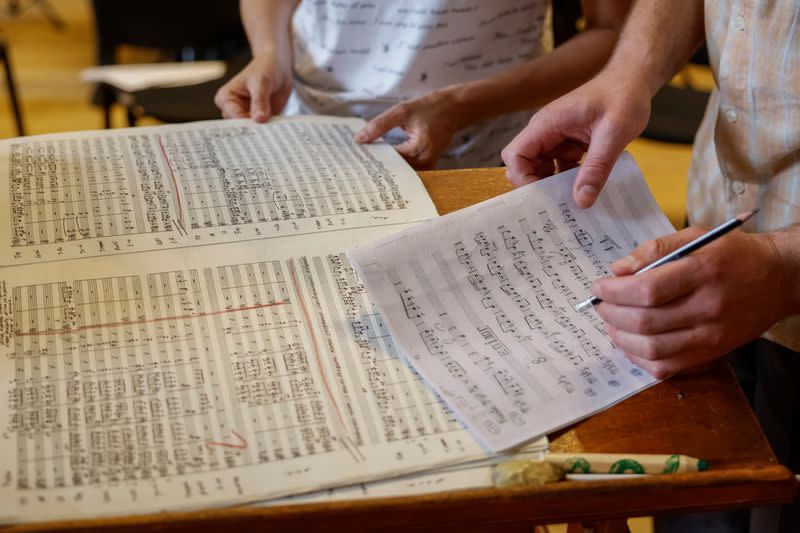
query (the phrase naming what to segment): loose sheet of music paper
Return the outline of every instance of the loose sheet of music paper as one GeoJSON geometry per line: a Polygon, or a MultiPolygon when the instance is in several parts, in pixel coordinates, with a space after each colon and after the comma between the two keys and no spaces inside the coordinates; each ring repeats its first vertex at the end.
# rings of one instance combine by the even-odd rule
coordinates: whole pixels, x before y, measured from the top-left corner
{"type": "Polygon", "coordinates": [[[0,141],[0,189],[11,193],[0,195],[0,236],[0,265],[25,264],[38,262],[313,233],[350,228],[413,222],[436,216],[435,208],[416,174],[388,144],[357,145],[350,136],[365,123],[357,118],[301,116],[275,119],[261,126],[247,120],[210,121],[190,124],[46,135],[0,141]]]}
{"type": "Polygon", "coordinates": [[[571,196],[576,170],[569,171],[355,249],[348,252],[372,298],[384,316],[402,355],[408,360],[484,444],[495,451],[511,448],[599,411],[655,382],[652,377],[629,362],[607,337],[602,321],[593,311],[578,313],[572,307],[589,296],[593,279],[610,275],[606,265],[632,251],[640,242],[675,231],[655,202],[630,155],[622,154],[593,209],[578,209],[571,196]]]}
{"type": "Polygon", "coordinates": [[[6,268],[0,272],[0,455],[0,520],[8,522],[125,514],[242,503],[384,478],[486,457],[486,451],[462,428],[431,390],[398,357],[387,329],[342,250],[351,242],[365,242],[390,234],[388,228],[367,228],[293,238],[169,250],[73,261],[6,268]]]}

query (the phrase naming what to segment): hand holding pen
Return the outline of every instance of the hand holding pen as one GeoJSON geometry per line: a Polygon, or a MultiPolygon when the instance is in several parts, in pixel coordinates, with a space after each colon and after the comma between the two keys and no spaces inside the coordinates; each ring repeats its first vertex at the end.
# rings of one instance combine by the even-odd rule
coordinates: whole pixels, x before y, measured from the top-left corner
{"type": "MultiPolygon", "coordinates": [[[[749,219],[758,212],[758,208],[750,212],[738,215],[714,228],[688,243],[634,272],[637,276],[654,268],[679,259],[697,250],[745,223],[749,219]]],[[[579,312],[585,311],[602,302],[600,298],[595,295],[580,303],[575,305],[575,310],[579,312]]]]}
{"type": "MultiPolygon", "coordinates": [[[[796,312],[796,301],[786,296],[796,284],[797,273],[788,268],[776,242],[776,233],[758,233],[732,232],[705,245],[692,245],[692,253],[681,252],[681,260],[659,261],[659,267],[634,275],[652,263],[696,241],[706,243],[706,232],[696,227],[690,227],[660,239],[644,243],[628,256],[612,264],[611,269],[615,276],[595,281],[592,294],[604,302],[593,308],[606,323],[611,340],[636,364],[659,379],[720,357],[735,348],[760,335],[776,322],[796,312]]],[[[742,223],[728,221],[736,227],[742,223]]]]}

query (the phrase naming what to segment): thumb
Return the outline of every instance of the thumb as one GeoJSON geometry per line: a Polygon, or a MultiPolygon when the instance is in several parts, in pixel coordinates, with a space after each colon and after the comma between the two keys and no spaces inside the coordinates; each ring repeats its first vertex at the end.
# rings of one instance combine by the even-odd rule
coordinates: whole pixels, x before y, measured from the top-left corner
{"type": "Polygon", "coordinates": [[[266,122],[270,117],[271,111],[270,100],[271,84],[269,79],[261,77],[255,76],[248,79],[247,83],[247,87],[250,94],[250,115],[253,120],[259,123],[266,122]]]}
{"type": "Polygon", "coordinates": [[[595,201],[606,181],[617,159],[623,151],[626,143],[621,137],[617,129],[603,122],[593,131],[590,143],[584,160],[580,167],[573,190],[573,196],[579,207],[586,208],[591,207],[595,201]]]}
{"type": "Polygon", "coordinates": [[[362,129],[355,133],[353,137],[356,142],[361,143],[369,143],[373,142],[393,128],[402,125],[407,118],[407,113],[403,104],[397,104],[370,120],[362,129]]]}
{"type": "Polygon", "coordinates": [[[660,258],[670,253],[700,236],[704,233],[703,229],[696,227],[689,227],[675,233],[662,237],[644,242],[629,255],[614,262],[610,266],[612,273],[616,276],[630,275],[634,273],[660,258]]]}

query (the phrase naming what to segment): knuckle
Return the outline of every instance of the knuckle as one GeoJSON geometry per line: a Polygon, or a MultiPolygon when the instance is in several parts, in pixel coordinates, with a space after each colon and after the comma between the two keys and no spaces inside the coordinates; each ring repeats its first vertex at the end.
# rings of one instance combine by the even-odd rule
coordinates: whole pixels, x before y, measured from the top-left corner
{"type": "Polygon", "coordinates": [[[649,307],[658,304],[658,292],[656,286],[651,282],[646,281],[642,281],[639,285],[639,297],[642,304],[649,307]]]}
{"type": "Polygon", "coordinates": [[[712,297],[707,299],[704,306],[706,318],[710,320],[717,320],[722,318],[725,313],[725,307],[723,299],[718,297],[712,297]]]}
{"type": "Polygon", "coordinates": [[[651,248],[650,253],[654,256],[660,257],[666,254],[669,248],[666,242],[663,238],[656,238],[651,241],[651,248]]]}
{"type": "Polygon", "coordinates": [[[640,356],[646,359],[651,360],[656,360],[659,356],[659,348],[657,343],[654,339],[650,337],[646,337],[642,343],[641,352],[640,356]]]}
{"type": "Polygon", "coordinates": [[[653,240],[649,240],[641,244],[636,250],[634,254],[639,256],[646,260],[652,258],[659,252],[660,242],[658,238],[653,240]]]}
{"type": "Polygon", "coordinates": [[[668,378],[671,374],[664,365],[656,363],[657,364],[653,364],[649,370],[650,374],[655,378],[660,380],[668,378]]]}
{"type": "Polygon", "coordinates": [[[213,101],[217,107],[222,107],[223,103],[224,103],[225,95],[227,91],[225,86],[223,86],[215,93],[213,101]]]}
{"type": "Polygon", "coordinates": [[[723,334],[722,329],[715,327],[713,327],[701,333],[699,340],[701,344],[707,345],[713,348],[718,348],[723,345],[725,341],[727,336],[723,334]]]}
{"type": "Polygon", "coordinates": [[[401,102],[394,107],[394,114],[399,117],[406,118],[411,112],[411,106],[405,102],[401,102]]]}
{"type": "Polygon", "coordinates": [[[513,149],[511,145],[507,145],[507,146],[503,148],[500,155],[502,160],[504,164],[509,165],[511,160],[513,157],[513,149]]]}
{"type": "Polygon", "coordinates": [[[627,131],[630,127],[630,120],[626,114],[621,114],[617,111],[609,111],[604,114],[602,119],[604,127],[611,131],[618,132],[627,131]]]}
{"type": "Polygon", "coordinates": [[[637,333],[649,333],[652,328],[652,321],[649,315],[642,311],[638,311],[633,313],[630,319],[631,324],[637,333]]]}
{"type": "Polygon", "coordinates": [[[720,260],[712,254],[704,254],[702,255],[698,254],[697,256],[700,272],[703,278],[707,280],[716,280],[720,278],[725,270],[720,260]]]}
{"type": "Polygon", "coordinates": [[[614,163],[598,157],[591,157],[586,159],[585,159],[581,166],[586,170],[596,175],[606,175],[610,174],[614,163]]]}

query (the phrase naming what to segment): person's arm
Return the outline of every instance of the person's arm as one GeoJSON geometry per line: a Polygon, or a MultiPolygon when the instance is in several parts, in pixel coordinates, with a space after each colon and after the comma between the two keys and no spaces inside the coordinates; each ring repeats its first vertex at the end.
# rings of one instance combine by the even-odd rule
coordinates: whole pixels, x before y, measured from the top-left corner
{"type": "Polygon", "coordinates": [[[243,23],[254,59],[238,74],[220,88],[215,97],[215,104],[219,107],[226,118],[251,117],[258,122],[264,122],[284,108],[292,89],[292,49],[290,39],[291,16],[300,0],[241,0],[240,9],[243,23]]]}
{"type": "Polygon", "coordinates": [[[704,0],[637,0],[617,46],[605,69],[611,73],[621,75],[623,80],[637,75],[647,87],[650,98],[684,66],[705,39],[704,22],[704,0]]]}
{"type": "Polygon", "coordinates": [[[503,114],[539,107],[566,93],[590,79],[605,65],[615,47],[632,0],[582,0],[583,13],[586,24],[584,30],[548,53],[487,79],[451,86],[444,89],[460,112],[465,123],[472,124],[503,114]]]}
{"type": "Polygon", "coordinates": [[[553,166],[553,160],[565,159],[572,163],[586,151],[586,156],[579,172],[574,191],[576,202],[583,207],[591,206],[603,186],[614,163],[627,144],[640,134],[646,125],[650,110],[650,100],[660,86],[667,82],[703,40],[703,0],[638,0],[633,8],[614,52],[606,67],[592,80],[563,97],[546,106],[534,116],[527,127],[504,149],[502,154],[510,181],[517,186],[545,177],[553,166]]]}
{"type": "Polygon", "coordinates": [[[241,19],[250,44],[252,55],[257,56],[267,54],[287,54],[291,55],[290,34],[289,28],[292,15],[300,0],[241,0],[240,5],[241,19]]]}
{"type": "MultiPolygon", "coordinates": [[[[604,300],[594,309],[607,325],[610,338],[631,360],[660,379],[714,359],[756,337],[782,319],[800,312],[800,225],[781,232],[752,234],[736,231],[686,257],[636,276],[632,273],[704,233],[696,226],[641,245],[629,256],[611,265],[614,277],[596,281],[592,293],[604,300]]],[[[594,79],[542,109],[503,152],[509,178],[517,186],[544,177],[549,163],[566,155],[572,160],[586,151],[573,191],[576,202],[584,208],[592,205],[623,148],[642,131],[648,119],[651,97],[688,58],[703,38],[703,0],[638,0],[610,62],[594,79]]]]}
{"type": "Polygon", "coordinates": [[[444,87],[419,98],[398,104],[372,120],[355,137],[360,142],[372,142],[394,127],[403,127],[409,135],[409,141],[396,147],[414,166],[423,167],[433,165],[456,131],[487,119],[511,112],[536,108],[565,93],[589,79],[598,72],[609,58],[619,35],[632,0],[582,0],[583,12],[586,23],[585,30],[548,53],[486,79],[444,87]]]}

